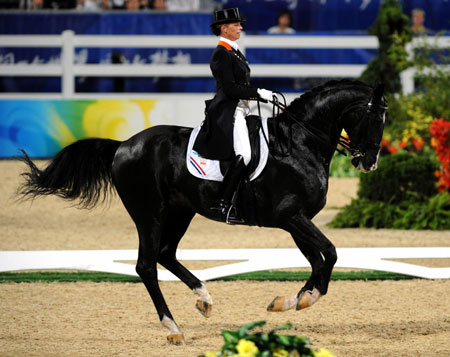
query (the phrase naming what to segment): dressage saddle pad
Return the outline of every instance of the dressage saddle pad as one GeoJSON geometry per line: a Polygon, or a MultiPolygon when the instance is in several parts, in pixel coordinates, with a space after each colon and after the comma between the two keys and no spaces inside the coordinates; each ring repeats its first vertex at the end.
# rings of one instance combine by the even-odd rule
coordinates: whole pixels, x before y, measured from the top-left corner
{"type": "MultiPolygon", "coordinates": [[[[252,148],[252,158],[249,164],[250,171],[249,178],[250,181],[256,179],[262,172],[267,162],[269,151],[264,135],[268,138],[267,118],[260,118],[256,116],[250,116],[246,118],[249,129],[249,135],[252,148]],[[255,122],[256,120],[261,122],[262,125],[257,125],[255,128],[255,122]],[[252,135],[256,128],[257,130],[256,135],[252,135]]],[[[196,138],[201,128],[201,125],[195,128],[194,128],[190,136],[187,151],[186,162],[189,172],[196,177],[203,179],[221,182],[228,167],[231,161],[226,161],[222,162],[201,157],[193,148],[196,138]]]]}

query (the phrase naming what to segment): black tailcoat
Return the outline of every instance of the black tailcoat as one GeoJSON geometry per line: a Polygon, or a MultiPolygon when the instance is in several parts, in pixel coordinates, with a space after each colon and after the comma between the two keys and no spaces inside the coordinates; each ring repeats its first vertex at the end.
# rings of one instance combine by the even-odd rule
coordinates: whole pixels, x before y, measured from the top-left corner
{"type": "Polygon", "coordinates": [[[258,97],[257,88],[250,87],[250,70],[247,60],[241,52],[233,49],[226,43],[220,42],[213,52],[210,63],[210,67],[213,75],[216,81],[216,94],[212,100],[207,100],[205,112],[206,116],[201,129],[198,135],[194,148],[200,155],[206,158],[218,160],[225,160],[233,158],[235,155],[233,147],[233,137],[234,115],[236,107],[240,99],[251,100],[256,100],[258,97]]]}

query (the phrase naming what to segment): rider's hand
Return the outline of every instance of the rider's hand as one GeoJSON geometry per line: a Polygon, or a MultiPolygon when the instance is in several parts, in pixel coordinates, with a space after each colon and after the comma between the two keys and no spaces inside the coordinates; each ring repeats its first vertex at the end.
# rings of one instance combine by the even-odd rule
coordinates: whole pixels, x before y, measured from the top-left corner
{"type": "Polygon", "coordinates": [[[262,99],[266,101],[272,101],[273,99],[273,92],[268,90],[259,88],[257,91],[258,94],[261,98],[262,99]]]}

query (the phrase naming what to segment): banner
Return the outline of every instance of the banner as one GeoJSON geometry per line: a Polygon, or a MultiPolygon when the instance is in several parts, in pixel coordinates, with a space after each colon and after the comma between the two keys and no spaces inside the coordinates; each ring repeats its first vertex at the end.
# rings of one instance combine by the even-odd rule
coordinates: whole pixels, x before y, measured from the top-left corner
{"type": "MultiPolygon", "coordinates": [[[[0,159],[20,155],[20,149],[24,149],[31,157],[51,157],[64,147],[77,140],[92,137],[108,138],[123,141],[156,123],[167,122],[167,115],[173,115],[173,122],[177,123],[176,118],[182,116],[179,111],[168,111],[167,102],[156,99],[111,100],[0,100],[0,159]]],[[[197,125],[203,120],[200,114],[203,109],[203,102],[198,100],[198,109],[180,104],[186,115],[192,114],[191,121],[197,125]]]]}

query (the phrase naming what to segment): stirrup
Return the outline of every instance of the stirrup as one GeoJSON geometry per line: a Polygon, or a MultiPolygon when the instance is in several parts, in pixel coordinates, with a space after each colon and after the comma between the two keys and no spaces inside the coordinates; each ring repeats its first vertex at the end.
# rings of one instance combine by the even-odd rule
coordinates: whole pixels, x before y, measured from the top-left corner
{"type": "Polygon", "coordinates": [[[246,222],[238,215],[237,214],[237,210],[235,206],[231,204],[226,215],[225,223],[230,225],[237,224],[242,224],[246,222]]]}

